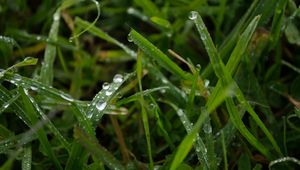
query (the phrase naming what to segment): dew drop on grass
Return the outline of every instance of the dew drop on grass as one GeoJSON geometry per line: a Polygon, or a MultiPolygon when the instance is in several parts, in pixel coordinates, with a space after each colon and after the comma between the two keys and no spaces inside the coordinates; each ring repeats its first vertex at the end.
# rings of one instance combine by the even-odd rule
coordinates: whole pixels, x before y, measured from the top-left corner
{"type": "Polygon", "coordinates": [[[179,109],[177,112],[177,113],[179,116],[183,116],[183,114],[184,114],[182,109],[179,109]]]}
{"type": "Polygon", "coordinates": [[[206,79],[205,78],[204,83],[205,88],[207,88],[209,85],[210,81],[206,79]]]}
{"type": "Polygon", "coordinates": [[[104,110],[107,104],[106,102],[100,101],[96,104],[96,108],[100,111],[104,110]]]}
{"type": "Polygon", "coordinates": [[[207,37],[205,36],[207,35],[201,34],[201,39],[202,41],[206,40],[207,37]]]}
{"type": "Polygon", "coordinates": [[[58,13],[56,13],[55,15],[54,13],[53,19],[54,21],[58,21],[60,17],[58,13]]]}
{"type": "Polygon", "coordinates": [[[191,11],[189,15],[189,19],[191,20],[195,20],[197,17],[197,12],[195,11],[191,11]]]}
{"type": "Polygon", "coordinates": [[[133,42],[132,38],[130,34],[128,34],[127,38],[128,42],[133,42]]]}
{"type": "Polygon", "coordinates": [[[110,96],[113,92],[114,91],[109,90],[108,89],[105,93],[106,96],[110,96]]]}
{"type": "Polygon", "coordinates": [[[110,85],[108,82],[104,82],[102,86],[103,89],[105,90],[109,89],[110,85]]]}
{"type": "Polygon", "coordinates": [[[113,82],[116,83],[121,83],[123,80],[123,76],[120,74],[116,74],[113,79],[113,82]]]}
{"type": "Polygon", "coordinates": [[[73,102],[75,100],[73,99],[72,98],[72,97],[68,95],[62,95],[64,94],[60,95],[62,98],[68,101],[73,102]]]}
{"type": "Polygon", "coordinates": [[[209,123],[205,123],[203,126],[203,131],[207,134],[213,133],[212,132],[212,128],[210,124],[209,123]]]}

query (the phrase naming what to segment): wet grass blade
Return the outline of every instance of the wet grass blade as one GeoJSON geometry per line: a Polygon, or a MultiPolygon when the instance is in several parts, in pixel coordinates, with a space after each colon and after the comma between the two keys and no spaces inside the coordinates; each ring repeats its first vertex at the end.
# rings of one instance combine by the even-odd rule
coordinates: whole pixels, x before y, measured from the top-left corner
{"type": "Polygon", "coordinates": [[[117,91],[120,87],[132,74],[127,74],[124,76],[120,74],[116,74],[113,79],[113,82],[102,89],[93,99],[89,107],[87,108],[86,113],[87,117],[93,122],[93,125],[96,125],[100,119],[101,119],[104,114],[108,104],[115,95],[117,91]]]}
{"type": "Polygon", "coordinates": [[[159,65],[160,65],[167,70],[173,74],[182,78],[187,79],[189,78],[188,74],[181,69],[177,64],[170,59],[166,55],[150,42],[140,34],[133,29],[132,29],[128,36],[129,36],[129,40],[134,42],[146,55],[157,61],[159,65]]]}
{"type": "MultiPolygon", "coordinates": [[[[209,107],[208,109],[203,108],[201,109],[201,113],[196,123],[191,127],[190,132],[182,141],[179,146],[177,150],[176,154],[172,162],[171,169],[176,169],[185,158],[190,150],[193,144],[195,139],[198,140],[199,136],[198,137],[198,133],[203,124],[208,118],[210,113],[216,109],[226,98],[232,95],[232,87],[230,86],[226,88],[223,88],[218,96],[214,101],[209,107]]],[[[207,150],[203,144],[201,148],[200,148],[202,152],[206,158],[204,159],[207,159],[207,150]]],[[[209,163],[207,162],[208,163],[204,166],[209,169],[209,163]]]]}
{"type": "MultiPolygon", "coordinates": [[[[44,55],[44,60],[41,69],[40,78],[41,76],[41,82],[46,85],[52,85],[53,79],[53,69],[54,63],[56,56],[56,46],[51,44],[47,44],[44,55]]],[[[58,8],[54,14],[53,16],[53,20],[51,28],[49,34],[48,38],[53,41],[56,41],[58,36],[59,27],[60,17],[60,8],[58,8]]]]}
{"type": "MultiPolygon", "coordinates": [[[[143,93],[140,93],[140,103],[141,107],[142,119],[144,127],[145,134],[146,136],[147,146],[149,161],[149,169],[152,170],[154,169],[154,166],[152,156],[151,143],[150,132],[148,116],[145,107],[145,103],[146,105],[144,98],[143,93]]],[[[138,83],[140,92],[142,92],[143,91],[142,86],[142,77],[143,73],[142,58],[142,54],[140,51],[137,56],[137,68],[136,68],[138,83]]]]}
{"type": "Polygon", "coordinates": [[[121,163],[108,151],[102,146],[98,143],[97,139],[84,133],[81,129],[77,128],[75,128],[74,131],[74,136],[77,141],[93,155],[95,156],[95,158],[103,162],[107,166],[112,169],[121,170],[125,169],[121,163]]]}
{"type": "MultiPolygon", "coordinates": [[[[56,169],[62,170],[62,168],[57,158],[53,152],[53,151],[49,142],[46,134],[42,127],[35,129],[32,130],[36,133],[41,144],[44,148],[51,161],[52,161],[56,169]]],[[[24,89],[20,88],[19,87],[19,92],[21,95],[23,102],[24,110],[26,110],[27,117],[29,118],[31,124],[34,125],[37,123],[38,123],[38,119],[36,111],[31,103],[29,98],[24,89]]]]}
{"type": "Polygon", "coordinates": [[[31,146],[26,146],[28,147],[25,147],[23,151],[22,164],[22,170],[31,170],[32,160],[32,150],[31,146]]]}
{"type": "MultiPolygon", "coordinates": [[[[272,144],[279,155],[282,153],[274,138],[269,131],[265,126],[253,109],[246,100],[243,94],[234,81],[231,76],[229,71],[226,68],[224,64],[220,58],[216,48],[215,47],[203,21],[201,17],[198,13],[193,11],[195,24],[207,51],[214,69],[217,76],[221,81],[223,85],[221,86],[225,86],[233,82],[236,89],[236,96],[239,101],[251,115],[257,124],[262,130],[268,138],[272,144]]],[[[239,128],[239,129],[249,142],[264,154],[269,159],[271,159],[271,155],[262,144],[258,142],[260,140],[254,140],[255,138],[247,129],[241,120],[238,113],[231,105],[235,104],[227,100],[227,101],[227,106],[230,110],[232,114],[231,116],[234,116],[233,121],[237,121],[235,123],[239,128]]],[[[253,19],[253,22],[259,20],[259,16],[253,19]]],[[[250,36],[252,35],[247,35],[250,36]]]]}

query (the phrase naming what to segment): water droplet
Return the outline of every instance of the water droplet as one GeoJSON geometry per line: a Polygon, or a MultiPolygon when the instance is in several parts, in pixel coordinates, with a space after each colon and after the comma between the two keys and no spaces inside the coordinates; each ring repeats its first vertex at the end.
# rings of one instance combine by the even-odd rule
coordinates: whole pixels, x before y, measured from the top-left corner
{"type": "Polygon", "coordinates": [[[128,15],[129,14],[133,14],[135,10],[133,9],[135,8],[129,7],[127,10],[128,15]]]}
{"type": "Polygon", "coordinates": [[[9,104],[7,102],[3,107],[3,109],[7,109],[9,106],[9,104]]]}
{"type": "Polygon", "coordinates": [[[208,134],[212,133],[212,128],[210,124],[211,123],[205,123],[203,126],[203,131],[208,134]]]}
{"type": "Polygon", "coordinates": [[[183,116],[183,114],[184,114],[182,109],[178,109],[177,113],[179,116],[183,116]]]}
{"type": "Polygon", "coordinates": [[[38,36],[37,35],[36,40],[40,41],[42,38],[41,36],[38,36]]]}
{"type": "Polygon", "coordinates": [[[206,79],[205,78],[204,83],[205,88],[207,88],[209,85],[210,81],[206,79]]]}
{"type": "Polygon", "coordinates": [[[201,34],[201,36],[200,36],[202,41],[205,41],[207,37],[205,36],[207,35],[201,34]]]}
{"type": "Polygon", "coordinates": [[[38,88],[34,86],[31,86],[30,89],[34,91],[38,90],[38,88]]]}
{"type": "Polygon", "coordinates": [[[199,64],[198,64],[195,66],[199,69],[201,69],[201,65],[199,64]]]}
{"type": "Polygon", "coordinates": [[[102,86],[103,89],[105,90],[109,89],[110,85],[108,82],[104,82],[102,86]]]}
{"type": "Polygon", "coordinates": [[[159,91],[162,93],[166,93],[166,91],[167,90],[163,89],[159,91]]]}
{"type": "Polygon", "coordinates": [[[21,79],[21,77],[19,76],[15,76],[15,81],[20,81],[21,79]]]}
{"type": "Polygon", "coordinates": [[[73,37],[69,38],[69,42],[72,43],[73,42],[73,38],[71,38],[73,37]]]}
{"type": "Polygon", "coordinates": [[[62,98],[68,101],[73,102],[74,100],[71,96],[66,94],[64,96],[63,94],[59,96],[63,97],[62,98]]]}
{"type": "Polygon", "coordinates": [[[131,34],[128,34],[127,38],[128,42],[133,42],[133,38],[132,40],[131,34]]]}
{"type": "Polygon", "coordinates": [[[189,19],[191,20],[195,20],[197,17],[198,13],[195,11],[191,11],[189,15],[189,19]]]}
{"type": "Polygon", "coordinates": [[[58,21],[60,17],[59,13],[55,13],[53,17],[54,22],[55,21],[58,21]]]}
{"type": "Polygon", "coordinates": [[[162,79],[162,83],[167,84],[168,82],[168,80],[164,78],[162,79]]]}
{"type": "Polygon", "coordinates": [[[113,79],[113,82],[116,83],[121,83],[123,80],[123,76],[120,74],[116,74],[113,79]]]}
{"type": "Polygon", "coordinates": [[[155,104],[154,103],[150,103],[149,106],[150,109],[154,109],[155,108],[155,104]]]}
{"type": "Polygon", "coordinates": [[[109,96],[114,92],[110,90],[106,91],[105,94],[107,96],[109,96]]]}
{"type": "Polygon", "coordinates": [[[104,110],[107,104],[106,102],[101,101],[96,104],[96,108],[100,111],[104,110]]]}

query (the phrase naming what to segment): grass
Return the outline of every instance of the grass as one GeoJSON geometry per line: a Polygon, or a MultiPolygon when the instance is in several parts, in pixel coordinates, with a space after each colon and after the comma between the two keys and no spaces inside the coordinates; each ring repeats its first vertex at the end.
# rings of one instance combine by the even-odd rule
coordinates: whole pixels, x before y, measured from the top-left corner
{"type": "Polygon", "coordinates": [[[291,0],[241,1],[182,0],[162,1],[140,0],[124,1],[120,0],[86,1],[57,1],[46,0],[36,3],[28,0],[0,2],[0,98],[0,169],[7,169],[163,169],[295,169],[299,168],[300,112],[300,77],[299,46],[300,42],[299,23],[300,15],[299,2],[291,0]]]}

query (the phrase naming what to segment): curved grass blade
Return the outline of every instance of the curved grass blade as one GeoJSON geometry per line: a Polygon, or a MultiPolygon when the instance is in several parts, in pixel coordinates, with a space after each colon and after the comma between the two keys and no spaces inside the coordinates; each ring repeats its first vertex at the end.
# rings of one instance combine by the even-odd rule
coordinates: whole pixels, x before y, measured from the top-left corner
{"type": "Polygon", "coordinates": [[[97,11],[97,16],[93,22],[86,27],[85,26],[84,30],[77,34],[71,37],[70,36],[70,41],[71,41],[76,38],[77,38],[85,32],[92,28],[98,20],[100,16],[100,6],[99,2],[95,0],[90,0],[96,5],[97,11]]]}
{"type": "MultiPolygon", "coordinates": [[[[127,54],[135,59],[136,59],[136,53],[132,50],[123,44],[100,29],[93,25],[93,27],[92,25],[88,31],[89,32],[94,35],[109,42],[118,46],[126,52],[127,54]]],[[[92,24],[88,22],[87,22],[78,17],[76,17],[75,21],[76,25],[82,28],[85,28],[92,24]]]]}
{"type": "MultiPolygon", "coordinates": [[[[246,100],[242,92],[232,78],[229,71],[227,70],[218,53],[216,47],[215,47],[211,38],[201,17],[196,11],[191,12],[195,15],[194,20],[195,24],[207,51],[216,74],[223,84],[222,85],[222,86],[226,86],[232,82],[237,90],[236,91],[236,96],[239,101],[245,108],[250,114],[254,120],[262,130],[268,138],[274,147],[277,153],[280,155],[282,154],[279,147],[276,142],[274,138],[264,124],[260,119],[248,102],[246,100]]],[[[239,124],[240,129],[239,129],[243,135],[247,138],[249,142],[252,141],[251,144],[257,148],[259,150],[264,152],[266,157],[271,158],[271,156],[269,152],[265,152],[265,148],[261,143],[253,142],[253,138],[256,138],[246,129],[248,128],[242,128],[244,127],[243,123],[239,117],[239,115],[237,114],[234,119],[236,125],[239,124]]],[[[258,22],[259,18],[259,16],[258,16],[253,19],[252,23],[258,22]]],[[[232,113],[239,113],[232,110],[233,112],[232,113]]],[[[256,27],[256,24],[254,24],[253,27],[256,27]]],[[[235,103],[230,103],[230,105],[235,103]]],[[[251,25],[250,23],[249,28],[251,25]]],[[[247,36],[251,36],[251,33],[250,35],[247,36]]]]}
{"type": "Polygon", "coordinates": [[[177,76],[180,76],[181,78],[188,79],[190,76],[185,72],[174,62],[170,59],[166,55],[150,42],[145,38],[133,29],[132,29],[129,34],[128,36],[129,36],[130,41],[132,41],[148,56],[157,61],[159,65],[160,65],[167,70],[173,74],[177,76]]]}
{"type": "Polygon", "coordinates": [[[85,134],[82,130],[77,127],[75,127],[74,132],[74,136],[76,140],[92,154],[96,157],[95,158],[101,161],[106,164],[109,168],[117,170],[125,170],[125,169],[121,163],[108,151],[102,146],[98,143],[97,139],[89,135],[85,134]]]}
{"type": "Polygon", "coordinates": [[[93,136],[95,135],[94,129],[91,121],[88,119],[87,118],[83,108],[79,106],[77,105],[79,104],[73,103],[71,107],[72,107],[73,111],[73,112],[75,115],[79,123],[79,126],[84,130],[85,130],[86,133],[93,136]]]}
{"type": "Polygon", "coordinates": [[[5,73],[11,70],[16,68],[21,67],[32,65],[36,65],[38,60],[38,59],[30,57],[26,57],[23,61],[16,64],[8,68],[3,71],[0,72],[0,80],[4,75],[5,73]]]}
{"type": "Polygon", "coordinates": [[[274,160],[269,163],[269,170],[270,170],[272,169],[270,168],[276,164],[278,164],[284,162],[292,162],[298,165],[299,167],[300,165],[300,160],[297,159],[293,157],[285,157],[281,158],[274,160]]]}

